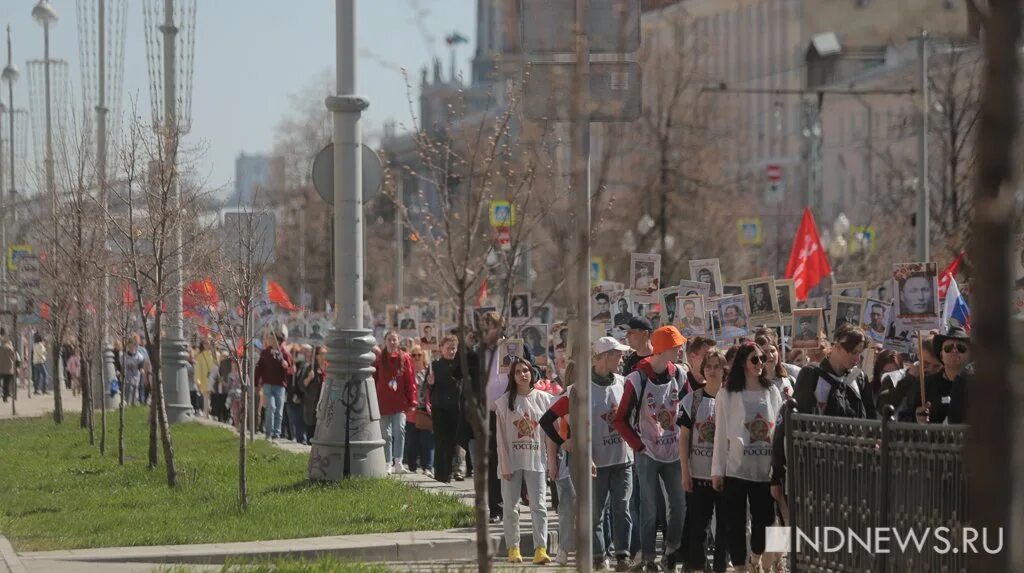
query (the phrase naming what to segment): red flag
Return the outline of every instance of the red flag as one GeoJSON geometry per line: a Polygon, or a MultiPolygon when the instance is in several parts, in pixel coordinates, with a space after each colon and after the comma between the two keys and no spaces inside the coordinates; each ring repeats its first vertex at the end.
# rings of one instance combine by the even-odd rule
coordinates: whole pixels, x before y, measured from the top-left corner
{"type": "Polygon", "coordinates": [[[265,283],[267,298],[276,305],[288,311],[295,311],[300,310],[292,302],[282,286],[274,281],[267,279],[265,283]]]}
{"type": "Polygon", "coordinates": [[[810,208],[806,208],[803,217],[795,238],[785,276],[794,279],[795,295],[798,300],[805,300],[809,291],[819,284],[821,280],[831,274],[831,270],[826,253],[821,243],[810,208]]]}
{"type": "Polygon", "coordinates": [[[951,283],[958,271],[959,266],[964,256],[964,252],[962,251],[947,268],[940,274],[938,279],[939,299],[941,301],[945,301],[947,291],[951,283]]]}
{"type": "Polygon", "coordinates": [[[477,297],[476,302],[476,307],[482,307],[488,295],[487,281],[484,279],[481,284],[477,297]]]}
{"type": "Polygon", "coordinates": [[[127,282],[123,283],[121,291],[122,299],[122,304],[126,306],[132,305],[136,303],[135,291],[132,284],[126,281],[127,282]]]}
{"type": "Polygon", "coordinates": [[[199,281],[193,281],[186,286],[183,293],[183,306],[185,311],[194,315],[198,312],[216,306],[219,301],[219,297],[216,288],[211,279],[207,278],[199,281]]]}

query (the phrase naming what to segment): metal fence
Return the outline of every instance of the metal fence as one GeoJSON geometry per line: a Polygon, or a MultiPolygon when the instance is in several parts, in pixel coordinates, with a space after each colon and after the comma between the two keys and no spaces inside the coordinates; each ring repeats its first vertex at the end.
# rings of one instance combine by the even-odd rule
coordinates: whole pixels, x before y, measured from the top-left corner
{"type": "Polygon", "coordinates": [[[847,545],[840,551],[825,552],[822,545],[817,552],[805,542],[798,553],[794,534],[790,563],[791,571],[826,572],[967,572],[967,555],[952,550],[960,545],[961,527],[968,523],[967,484],[964,459],[967,425],[925,425],[884,420],[857,420],[801,414],[787,408],[785,421],[789,507],[793,531],[800,530],[805,537],[832,545],[841,537],[828,538],[823,528],[837,528],[847,545]],[[851,531],[872,546],[867,536],[878,527],[886,527],[903,537],[910,529],[921,535],[943,526],[950,530],[942,535],[952,543],[949,552],[934,551],[945,544],[930,535],[921,551],[911,542],[904,551],[892,538],[884,544],[891,552],[874,554],[849,537],[851,531]]]}

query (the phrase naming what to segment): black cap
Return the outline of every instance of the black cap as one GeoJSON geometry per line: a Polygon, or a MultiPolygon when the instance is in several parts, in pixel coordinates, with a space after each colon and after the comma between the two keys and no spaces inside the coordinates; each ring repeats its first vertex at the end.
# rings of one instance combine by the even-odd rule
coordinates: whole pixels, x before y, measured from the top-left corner
{"type": "Polygon", "coordinates": [[[627,325],[629,329],[644,330],[648,332],[653,332],[653,327],[651,323],[648,319],[639,316],[635,316],[628,321],[627,325]]]}

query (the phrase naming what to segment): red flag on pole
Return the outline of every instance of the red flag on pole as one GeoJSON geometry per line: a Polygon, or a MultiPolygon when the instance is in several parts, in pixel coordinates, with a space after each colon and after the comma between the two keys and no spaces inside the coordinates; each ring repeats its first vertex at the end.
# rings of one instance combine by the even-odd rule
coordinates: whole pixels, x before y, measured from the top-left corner
{"type": "Polygon", "coordinates": [[[962,251],[947,268],[940,274],[938,279],[939,299],[941,301],[945,301],[947,291],[951,283],[958,271],[959,266],[964,256],[964,252],[962,251]]]}
{"type": "Polygon", "coordinates": [[[488,295],[487,281],[484,279],[481,284],[477,295],[476,304],[477,307],[482,307],[488,295]]]}
{"type": "Polygon", "coordinates": [[[785,276],[794,279],[795,295],[798,300],[805,300],[809,291],[819,284],[821,280],[831,274],[831,268],[817,231],[813,216],[809,208],[805,208],[802,220],[794,241],[785,276]]]}
{"type": "Polygon", "coordinates": [[[272,302],[281,308],[288,311],[295,311],[300,310],[292,302],[283,287],[278,283],[272,280],[267,279],[265,282],[265,287],[267,298],[272,302]]]}

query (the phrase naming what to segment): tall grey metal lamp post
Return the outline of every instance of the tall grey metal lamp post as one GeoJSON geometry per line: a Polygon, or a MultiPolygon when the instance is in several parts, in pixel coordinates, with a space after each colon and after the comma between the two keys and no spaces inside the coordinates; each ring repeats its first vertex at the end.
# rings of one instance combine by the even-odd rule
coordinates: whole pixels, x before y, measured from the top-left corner
{"type": "Polygon", "coordinates": [[[327,340],[329,368],[317,416],[320,420],[313,439],[308,470],[310,480],[336,481],[351,476],[384,476],[386,471],[375,386],[371,376],[374,339],[370,331],[363,328],[363,231],[361,145],[360,118],[370,101],[356,94],[356,0],[336,0],[336,45],[337,95],[326,98],[326,105],[333,115],[334,153],[334,295],[337,305],[336,322],[327,340]]]}
{"type": "MultiPolygon", "coordinates": [[[[9,169],[7,179],[9,183],[9,191],[8,198],[12,201],[16,201],[15,156],[15,120],[17,113],[14,105],[13,92],[14,84],[19,76],[19,70],[12,60],[12,56],[10,26],[8,25],[6,30],[7,34],[7,63],[0,76],[8,85],[8,104],[10,108],[8,117],[9,137],[9,169]]],[[[0,189],[0,194],[4,193],[4,189],[0,189]]],[[[7,217],[6,210],[2,216],[7,217]]],[[[0,157],[1,162],[5,158],[0,157]]]]}
{"type": "MultiPolygon", "coordinates": [[[[196,4],[194,0],[146,0],[144,7],[151,82],[151,98],[156,126],[160,127],[166,139],[165,161],[172,162],[164,167],[168,171],[171,207],[176,209],[180,201],[180,179],[178,175],[176,161],[180,148],[180,139],[189,129],[196,4]],[[162,51],[156,48],[155,30],[159,30],[163,35],[162,51]],[[175,21],[177,3],[180,20],[175,21]],[[159,23],[162,5],[163,23],[159,23]],[[161,99],[158,87],[163,87],[161,99]],[[160,110],[161,100],[163,105],[161,119],[160,110]],[[180,95],[178,82],[182,82],[180,95]]],[[[183,325],[182,280],[183,263],[181,225],[174,230],[173,244],[176,253],[169,266],[168,279],[171,292],[168,305],[166,334],[161,339],[161,364],[168,421],[174,423],[188,420],[192,414],[186,365],[187,356],[183,325]]]]}
{"type": "MultiPolygon", "coordinates": [[[[44,161],[46,189],[51,201],[51,208],[52,216],[56,217],[58,212],[56,191],[54,181],[54,170],[51,95],[51,77],[50,73],[51,63],[49,49],[50,45],[49,38],[50,27],[58,20],[56,12],[47,0],[41,0],[32,10],[32,17],[43,26],[44,34],[44,57],[45,107],[45,157],[44,161]]],[[[50,253],[55,254],[58,241],[58,226],[54,220],[51,240],[50,253]]]]}
{"type": "MultiPolygon", "coordinates": [[[[81,49],[82,82],[85,112],[95,112],[95,134],[96,182],[100,207],[103,213],[101,218],[102,236],[107,238],[108,176],[108,150],[107,135],[109,131],[117,132],[123,73],[123,59],[127,2],[123,0],[80,0],[76,5],[81,49]],[[114,130],[109,130],[108,115],[110,111],[114,112],[114,130]],[[108,55],[113,59],[107,62],[108,55]]],[[[109,261],[104,261],[104,267],[99,306],[99,364],[101,368],[100,382],[102,406],[106,407],[108,396],[105,385],[115,376],[114,356],[109,323],[110,284],[109,261]]]]}

